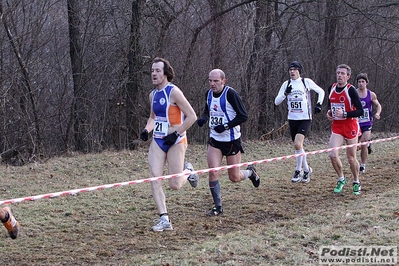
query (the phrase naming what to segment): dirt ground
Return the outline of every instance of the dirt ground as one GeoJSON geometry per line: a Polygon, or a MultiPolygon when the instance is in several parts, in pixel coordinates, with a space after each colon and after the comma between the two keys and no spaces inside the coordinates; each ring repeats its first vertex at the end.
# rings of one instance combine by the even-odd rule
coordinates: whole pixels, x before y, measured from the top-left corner
{"type": "MultiPolygon", "coordinates": [[[[218,265],[317,265],[317,248],[323,244],[340,243],[356,245],[373,243],[380,239],[382,244],[393,244],[392,234],[397,234],[398,223],[393,214],[399,189],[397,178],[399,154],[397,150],[398,140],[372,144],[373,152],[369,157],[366,173],[361,175],[362,195],[356,196],[351,193],[351,181],[340,195],[335,195],[332,191],[336,183],[336,177],[326,153],[307,156],[309,162],[314,171],[310,184],[294,184],[290,181],[295,164],[294,159],[282,160],[256,165],[262,181],[260,187],[255,189],[250,181],[234,184],[228,181],[224,171],[221,181],[224,211],[224,215],[217,217],[206,217],[204,213],[213,207],[206,174],[201,175],[200,185],[194,189],[187,183],[182,190],[172,191],[165,186],[168,209],[175,230],[161,233],[149,231],[158,215],[147,183],[83,193],[77,195],[12,204],[14,211],[22,226],[21,234],[15,242],[7,237],[5,230],[1,237],[0,249],[4,265],[218,265]],[[376,223],[387,229],[378,236],[371,232],[376,223]],[[350,228],[340,234],[331,233],[343,223],[350,228]],[[356,239],[358,227],[365,227],[367,233],[356,239]],[[381,204],[387,210],[381,214],[381,204]],[[390,188],[391,194],[386,191],[390,188]]],[[[1,166],[0,187],[4,199],[28,196],[85,187],[146,178],[148,171],[146,164],[146,149],[142,148],[137,151],[120,153],[114,152],[53,159],[44,164],[16,167],[1,166]]],[[[287,140],[268,142],[253,142],[245,144],[243,163],[293,154],[292,147],[287,140]]],[[[192,145],[187,152],[187,157],[197,169],[206,169],[205,145],[192,145]]],[[[306,143],[307,152],[326,148],[326,140],[311,140],[306,143]]],[[[344,154],[340,152],[348,179],[352,181],[344,154]]]]}

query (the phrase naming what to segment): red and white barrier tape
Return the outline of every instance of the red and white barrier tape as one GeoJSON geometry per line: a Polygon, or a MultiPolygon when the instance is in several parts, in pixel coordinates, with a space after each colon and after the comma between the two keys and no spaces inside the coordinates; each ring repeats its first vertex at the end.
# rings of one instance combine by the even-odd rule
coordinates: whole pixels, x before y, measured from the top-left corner
{"type": "Polygon", "coordinates": [[[250,165],[255,164],[259,164],[267,162],[271,162],[293,158],[300,156],[315,154],[318,154],[335,150],[340,150],[345,149],[356,146],[367,145],[372,143],[376,143],[386,141],[394,140],[399,138],[399,136],[392,137],[354,144],[332,148],[308,152],[300,154],[291,155],[278,157],[250,162],[243,163],[212,168],[183,173],[169,175],[149,178],[138,180],[116,183],[84,188],[71,190],[52,193],[39,195],[20,198],[11,199],[0,201],[0,205],[16,203],[26,201],[32,201],[40,199],[60,197],[66,195],[75,195],[79,193],[105,189],[110,188],[130,185],[154,181],[185,176],[196,173],[199,174],[207,173],[213,171],[220,171],[232,168],[241,167],[250,165]]]}

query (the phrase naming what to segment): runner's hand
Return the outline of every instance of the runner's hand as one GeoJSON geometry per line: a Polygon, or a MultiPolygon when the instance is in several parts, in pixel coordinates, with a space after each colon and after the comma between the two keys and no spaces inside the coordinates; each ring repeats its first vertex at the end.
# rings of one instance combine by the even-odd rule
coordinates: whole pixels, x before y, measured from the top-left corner
{"type": "Polygon", "coordinates": [[[170,134],[165,137],[164,138],[165,141],[164,144],[170,146],[174,144],[175,144],[176,141],[178,137],[178,135],[174,132],[170,134]]]}
{"type": "Polygon", "coordinates": [[[292,89],[292,85],[289,85],[286,89],[284,94],[287,95],[291,93],[292,89]]]}
{"type": "Polygon", "coordinates": [[[199,127],[201,127],[206,123],[206,119],[205,118],[201,118],[197,120],[197,123],[199,127]]]}
{"type": "Polygon", "coordinates": [[[221,124],[215,127],[214,126],[214,130],[218,133],[221,133],[225,131],[225,129],[224,125],[221,124]]]}
{"type": "Polygon", "coordinates": [[[147,129],[143,129],[143,130],[140,135],[140,139],[144,141],[147,141],[149,137],[149,135],[147,129]]]}
{"type": "Polygon", "coordinates": [[[320,103],[317,103],[314,109],[314,113],[316,114],[321,112],[322,108],[320,103]]]}

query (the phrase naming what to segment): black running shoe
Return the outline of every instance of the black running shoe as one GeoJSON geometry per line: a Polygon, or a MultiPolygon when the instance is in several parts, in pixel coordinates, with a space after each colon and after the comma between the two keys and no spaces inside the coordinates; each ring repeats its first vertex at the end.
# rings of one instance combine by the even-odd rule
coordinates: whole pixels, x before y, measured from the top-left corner
{"type": "Polygon", "coordinates": [[[369,144],[367,148],[368,148],[368,154],[371,154],[372,153],[371,144],[369,144]]]}
{"type": "Polygon", "coordinates": [[[359,171],[361,173],[365,173],[365,166],[360,166],[359,171]]]}
{"type": "Polygon", "coordinates": [[[259,187],[260,183],[260,178],[256,171],[255,167],[253,165],[249,165],[246,170],[250,170],[252,171],[252,175],[249,178],[252,182],[254,186],[255,187],[259,187]]]}
{"type": "Polygon", "coordinates": [[[294,172],[294,175],[292,179],[291,178],[292,183],[297,183],[302,181],[302,176],[301,171],[297,170],[294,172]]]}
{"type": "Polygon", "coordinates": [[[309,169],[309,171],[308,172],[304,171],[303,174],[301,182],[305,183],[309,183],[310,182],[310,178],[313,172],[313,170],[310,166],[309,169]]]}
{"type": "Polygon", "coordinates": [[[218,206],[213,208],[205,214],[208,216],[218,216],[223,214],[223,210],[221,206],[218,206]]]}

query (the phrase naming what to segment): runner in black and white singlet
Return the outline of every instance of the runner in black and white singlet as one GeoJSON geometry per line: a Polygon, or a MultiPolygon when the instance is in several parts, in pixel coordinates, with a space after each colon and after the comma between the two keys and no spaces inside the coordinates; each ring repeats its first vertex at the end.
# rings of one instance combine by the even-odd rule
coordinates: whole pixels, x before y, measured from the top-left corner
{"type": "MultiPolygon", "coordinates": [[[[224,156],[226,157],[227,166],[241,163],[241,154],[244,152],[241,143],[241,138],[240,125],[246,121],[248,117],[247,112],[239,94],[232,88],[225,85],[226,81],[225,74],[221,69],[214,69],[209,74],[209,80],[210,88],[206,94],[206,101],[202,117],[196,121],[201,128],[208,121],[210,132],[210,136],[207,149],[207,160],[209,168],[220,167],[224,156]]],[[[209,174],[209,186],[214,202],[215,207],[210,210],[207,214],[209,216],[216,216],[223,213],[221,195],[221,190],[219,180],[220,171],[211,171],[209,174]]],[[[259,187],[260,179],[254,167],[251,165],[245,170],[241,170],[237,167],[228,169],[228,173],[229,179],[233,182],[239,182],[249,178],[255,187],[259,187]]]]}
{"type": "Polygon", "coordinates": [[[310,179],[313,169],[309,167],[303,146],[304,140],[311,125],[312,115],[311,97],[310,90],[314,91],[318,94],[317,103],[314,109],[314,113],[320,113],[325,93],[323,89],[318,86],[314,81],[308,78],[301,78],[302,66],[299,62],[295,61],[289,64],[288,72],[289,70],[290,79],[284,82],[281,87],[275,100],[275,105],[279,105],[287,98],[288,110],[288,119],[291,136],[296,154],[304,154],[301,156],[296,156],[296,166],[293,178],[290,180],[294,183],[301,182],[307,183],[310,182],[310,179]]]}

